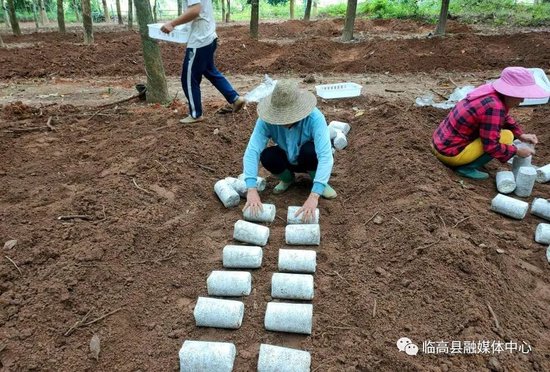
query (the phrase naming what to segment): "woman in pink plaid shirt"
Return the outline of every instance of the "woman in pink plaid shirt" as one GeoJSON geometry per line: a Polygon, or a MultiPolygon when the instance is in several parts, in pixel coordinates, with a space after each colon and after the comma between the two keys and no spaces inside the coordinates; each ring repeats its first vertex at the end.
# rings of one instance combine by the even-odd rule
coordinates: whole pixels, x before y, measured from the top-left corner
{"type": "Polygon", "coordinates": [[[533,75],[527,69],[520,67],[508,67],[503,70],[499,79],[492,83],[483,85],[477,88],[455,106],[448,116],[443,120],[435,131],[432,138],[432,150],[438,159],[455,170],[459,175],[474,179],[488,179],[488,173],[477,170],[494,158],[504,163],[514,156],[527,157],[535,153],[531,147],[517,147],[513,145],[514,137],[531,144],[536,145],[538,141],[536,135],[524,133],[521,127],[508,113],[509,109],[517,106],[526,98],[544,98],[550,96],[549,92],[536,85],[533,75]]]}

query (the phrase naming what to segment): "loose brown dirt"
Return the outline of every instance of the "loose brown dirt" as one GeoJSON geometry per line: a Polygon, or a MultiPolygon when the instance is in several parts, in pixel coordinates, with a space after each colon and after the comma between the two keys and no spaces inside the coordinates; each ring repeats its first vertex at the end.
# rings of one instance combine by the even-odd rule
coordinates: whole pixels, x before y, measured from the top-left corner
{"type": "MultiPolygon", "coordinates": [[[[467,71],[476,71],[501,68],[510,65],[541,66],[546,67],[550,58],[550,32],[531,32],[508,35],[486,35],[467,32],[467,27],[452,23],[448,38],[426,38],[432,26],[410,21],[378,21],[358,20],[356,27],[358,42],[343,43],[338,40],[342,27],[342,20],[309,22],[298,21],[261,25],[261,39],[257,41],[249,38],[247,25],[238,25],[219,28],[220,44],[218,54],[218,68],[227,73],[244,73],[248,74],[294,72],[310,73],[315,72],[357,73],[380,72],[402,73],[429,72],[440,70],[467,71]]],[[[54,32],[30,34],[17,38],[13,36],[3,36],[5,42],[13,47],[0,51],[0,78],[63,77],[77,77],[131,75],[143,74],[142,53],[138,32],[121,31],[107,33],[98,31],[95,35],[96,43],[92,46],[82,46],[82,35],[74,32],[64,35],[54,32]],[[21,42],[25,47],[15,48],[21,42]]],[[[180,71],[183,46],[163,42],[162,51],[167,74],[178,75],[180,71]]]]}
{"type": "MultiPolygon", "coordinates": [[[[522,221],[514,221],[489,211],[490,201],[495,194],[494,173],[505,165],[489,164],[492,179],[476,183],[458,178],[435,159],[428,149],[430,136],[446,111],[411,106],[409,100],[384,98],[371,95],[345,100],[318,102],[327,119],[351,122],[350,146],[337,154],[331,182],[340,195],[334,201],[320,201],[322,242],[318,250],[313,335],[305,336],[265,332],[263,325],[266,304],[270,299],[270,275],[277,270],[278,249],[284,247],[284,221],[275,219],[261,269],[253,272],[254,290],[244,301],[246,309],[242,328],[231,331],[195,327],[192,312],[197,296],[206,295],[205,281],[210,271],[221,268],[222,246],[232,243],[233,223],[242,216],[239,208],[225,210],[212,191],[215,180],[241,172],[242,155],[256,117],[254,105],[235,115],[215,115],[220,99],[205,102],[208,122],[184,127],[176,123],[186,109],[178,100],[168,107],[133,103],[99,111],[94,107],[56,104],[31,106],[14,102],[0,107],[0,183],[0,243],[17,238],[18,244],[0,254],[0,369],[8,371],[166,371],[178,369],[177,351],[185,339],[235,342],[238,352],[235,371],[255,371],[260,342],[310,350],[315,371],[464,371],[469,370],[550,371],[550,282],[544,247],[533,242],[534,229],[541,220],[529,215],[522,221]],[[531,353],[514,352],[491,355],[407,355],[397,351],[396,340],[406,335],[419,345],[424,341],[510,341],[530,344],[531,353]],[[92,358],[88,346],[93,333],[101,338],[99,362],[92,358]],[[120,309],[114,314],[64,335],[75,323],[87,316],[88,322],[120,309]],[[87,215],[89,220],[58,221],[57,217],[69,215],[87,215]],[[496,329],[488,304],[493,309],[501,329],[496,329]],[[44,126],[50,117],[54,130],[44,126]]],[[[549,106],[514,110],[513,115],[542,141],[533,162],[542,165],[550,162],[549,106]]],[[[134,71],[113,62],[102,67],[91,54],[76,61],[67,45],[67,68],[72,65],[75,76],[92,75],[140,73],[139,52],[134,71]]],[[[547,51],[519,43],[496,66],[467,64],[440,54],[431,57],[436,65],[459,71],[502,67],[523,49],[540,62],[547,51]]],[[[276,196],[269,191],[277,182],[270,177],[262,201],[274,203],[283,219],[288,205],[301,205],[310,189],[310,180],[304,176],[287,194],[276,196]]],[[[219,65],[246,69],[230,59],[248,64],[253,56],[245,47],[219,53],[219,65]]],[[[405,67],[412,49],[415,53],[432,40],[411,40],[411,50],[395,50],[390,62],[405,67]]],[[[138,48],[139,41],[134,34],[99,35],[97,49],[126,35],[136,38],[127,48],[138,48]]],[[[332,53],[331,36],[323,33],[325,49],[313,48],[322,67],[324,58],[332,53]]],[[[8,62],[5,78],[20,78],[24,68],[8,62]]],[[[43,51],[45,71],[65,71],[43,51]]],[[[453,35],[449,42],[468,47],[464,40],[478,35],[453,35]]],[[[548,197],[550,186],[537,184],[533,196],[548,197]]],[[[294,41],[295,53],[309,63],[300,40],[294,41]]],[[[297,75],[303,71],[300,63],[289,62],[286,68],[297,75]]],[[[498,48],[486,40],[478,48],[496,52],[498,48]]],[[[53,34],[26,35],[31,43],[53,34]]],[[[88,54],[85,46],[74,46],[74,53],[88,54]]],[[[364,66],[362,59],[349,60],[349,66],[364,66]]],[[[330,31],[333,20],[320,25],[330,31]]],[[[322,45],[322,37],[316,38],[313,45],[322,45]]],[[[335,43],[341,48],[356,45],[335,43]]],[[[171,47],[179,59],[180,49],[171,47]]],[[[278,47],[270,43],[265,50],[278,47]]]]}

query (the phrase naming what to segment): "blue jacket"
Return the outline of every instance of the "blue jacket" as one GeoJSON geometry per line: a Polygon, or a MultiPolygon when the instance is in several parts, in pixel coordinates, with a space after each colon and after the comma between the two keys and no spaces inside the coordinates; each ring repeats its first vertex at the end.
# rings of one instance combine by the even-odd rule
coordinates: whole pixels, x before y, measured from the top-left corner
{"type": "Polygon", "coordinates": [[[243,160],[245,180],[248,189],[256,187],[256,180],[258,173],[258,166],[261,152],[265,149],[270,139],[282,149],[286,152],[288,159],[291,164],[297,164],[297,160],[301,146],[306,143],[313,140],[318,161],[318,165],[315,177],[313,183],[312,192],[322,194],[329,180],[332,171],[333,163],[332,148],[330,138],[330,133],[324,116],[318,108],[314,108],[312,112],[306,117],[289,129],[281,125],[273,125],[259,119],[257,121],[245,152],[243,160]]]}

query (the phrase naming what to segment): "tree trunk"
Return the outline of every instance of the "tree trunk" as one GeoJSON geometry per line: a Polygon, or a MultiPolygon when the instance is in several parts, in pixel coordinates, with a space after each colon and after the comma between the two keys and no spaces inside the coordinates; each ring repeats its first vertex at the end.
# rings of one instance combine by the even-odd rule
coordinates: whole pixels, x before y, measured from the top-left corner
{"type": "Polygon", "coordinates": [[[225,11],[226,13],[225,4],[225,0],[219,0],[221,1],[221,5],[222,9],[221,11],[222,17],[221,15],[222,22],[225,21],[225,11]]]}
{"type": "Polygon", "coordinates": [[[307,0],[306,5],[305,11],[304,18],[305,21],[309,21],[310,19],[311,14],[312,0],[307,0]]]}
{"type": "Polygon", "coordinates": [[[5,0],[0,0],[0,5],[3,10],[4,21],[6,25],[7,28],[11,28],[11,23],[10,23],[8,10],[4,1],[5,0]]]}
{"type": "Polygon", "coordinates": [[[225,20],[226,23],[229,23],[230,21],[230,13],[231,15],[230,9],[231,5],[230,7],[230,0],[227,0],[227,10],[225,20]]]}
{"type": "Polygon", "coordinates": [[[33,18],[33,19],[35,23],[35,27],[38,31],[39,27],[39,23],[38,10],[37,0],[33,0],[32,2],[33,18]]]}
{"type": "Polygon", "coordinates": [[[153,19],[154,23],[157,23],[157,13],[158,1],[156,0],[154,0],[153,11],[153,19]]]}
{"type": "Polygon", "coordinates": [[[81,0],[82,14],[83,23],[84,31],[84,42],[87,44],[93,44],[94,40],[93,33],[92,21],[91,12],[91,7],[90,0],[81,0]]]}
{"type": "Polygon", "coordinates": [[[446,25],[448,13],[449,4],[450,0],[442,0],[442,4],[438,23],[437,28],[435,32],[436,35],[441,35],[441,36],[445,34],[446,25]]]}
{"type": "MultiPolygon", "coordinates": [[[[178,18],[183,12],[183,1],[181,0],[177,0],[177,6],[178,18]]],[[[224,10],[223,4],[223,0],[222,1],[222,16],[223,14],[223,8],[224,10]]]]}
{"type": "Polygon", "coordinates": [[[1,34],[0,37],[0,48],[4,48],[5,46],[5,45],[2,39],[1,34]]]}
{"type": "Polygon", "coordinates": [[[13,33],[16,36],[21,36],[21,32],[17,18],[14,0],[7,0],[7,4],[9,11],[9,13],[10,21],[13,33]]]}
{"type": "Polygon", "coordinates": [[[104,14],[105,22],[110,22],[109,10],[108,9],[107,2],[106,0],[102,0],[103,10],[104,14]]]}
{"type": "Polygon", "coordinates": [[[118,20],[118,24],[121,25],[123,25],[123,22],[121,10],[120,0],[116,0],[116,8],[118,20]]]}
{"type": "Polygon", "coordinates": [[[57,18],[59,30],[62,34],[66,32],[64,14],[63,0],[57,0],[57,18]]]}
{"type": "Polygon", "coordinates": [[[46,25],[48,22],[47,14],[46,12],[44,0],[39,0],[39,8],[40,22],[42,26],[46,25]]]}
{"type": "Polygon", "coordinates": [[[250,34],[251,38],[258,40],[259,16],[259,0],[251,0],[251,9],[250,30],[250,34]]]}
{"type": "Polygon", "coordinates": [[[80,15],[78,7],[76,0],[72,0],[72,4],[74,11],[77,22],[81,22],[80,15]]]}
{"type": "Polygon", "coordinates": [[[128,29],[133,29],[133,9],[132,0],[128,0],[128,29]]]}
{"type": "Polygon", "coordinates": [[[164,103],[168,101],[168,92],[164,68],[159,46],[157,42],[149,38],[147,25],[153,22],[150,5],[148,0],[134,0],[141,37],[144,61],[147,78],[147,94],[146,92],[147,101],[151,103],[164,103]]]}
{"type": "Polygon", "coordinates": [[[316,0],[312,0],[312,10],[313,18],[317,18],[318,14],[318,1],[316,0]]]}
{"type": "Polygon", "coordinates": [[[295,17],[295,0],[291,0],[289,1],[290,11],[290,18],[292,21],[295,17]]]}
{"type": "Polygon", "coordinates": [[[344,28],[342,36],[342,41],[351,41],[353,38],[354,24],[356,16],[357,0],[348,0],[344,28]]]}

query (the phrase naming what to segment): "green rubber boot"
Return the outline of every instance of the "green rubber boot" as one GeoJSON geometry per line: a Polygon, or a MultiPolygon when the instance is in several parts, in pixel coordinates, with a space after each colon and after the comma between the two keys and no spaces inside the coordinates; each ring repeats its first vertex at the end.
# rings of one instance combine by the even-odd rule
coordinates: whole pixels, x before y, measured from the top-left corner
{"type": "Polygon", "coordinates": [[[294,173],[293,173],[287,169],[282,173],[274,176],[279,177],[280,181],[274,188],[273,191],[274,194],[279,194],[283,193],[288,190],[289,187],[295,182],[295,178],[294,173]]]}
{"type": "Polygon", "coordinates": [[[464,177],[472,179],[479,180],[487,179],[490,175],[488,173],[480,171],[476,169],[483,166],[492,160],[492,157],[488,154],[485,153],[480,157],[471,163],[462,166],[456,167],[454,169],[456,173],[464,177]]]}
{"type": "MultiPolygon", "coordinates": [[[[335,190],[328,184],[327,184],[321,196],[326,199],[332,199],[336,198],[337,194],[335,190]]],[[[315,171],[311,171],[309,172],[308,172],[310,176],[312,181],[314,180],[316,173],[315,171]]]]}

